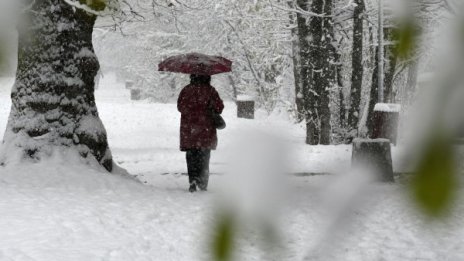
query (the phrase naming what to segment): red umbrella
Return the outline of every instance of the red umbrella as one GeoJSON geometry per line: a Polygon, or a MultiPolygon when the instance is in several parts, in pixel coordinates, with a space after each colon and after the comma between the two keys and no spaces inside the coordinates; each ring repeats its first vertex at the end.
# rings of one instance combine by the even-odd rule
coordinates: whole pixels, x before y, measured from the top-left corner
{"type": "Polygon", "coordinates": [[[231,71],[232,61],[222,57],[216,56],[211,56],[198,53],[189,53],[170,57],[165,60],[158,65],[158,71],[164,71],[173,72],[189,74],[206,75],[211,75],[223,73],[231,71]]]}

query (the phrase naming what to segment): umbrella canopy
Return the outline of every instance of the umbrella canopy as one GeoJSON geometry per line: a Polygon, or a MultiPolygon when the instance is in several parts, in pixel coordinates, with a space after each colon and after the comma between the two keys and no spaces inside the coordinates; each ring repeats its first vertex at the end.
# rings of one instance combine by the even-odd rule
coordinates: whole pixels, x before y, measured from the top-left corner
{"type": "Polygon", "coordinates": [[[170,57],[165,60],[158,65],[158,70],[163,71],[181,73],[189,74],[206,75],[211,75],[223,73],[231,71],[232,67],[232,61],[222,57],[206,55],[198,53],[189,53],[170,57]]]}

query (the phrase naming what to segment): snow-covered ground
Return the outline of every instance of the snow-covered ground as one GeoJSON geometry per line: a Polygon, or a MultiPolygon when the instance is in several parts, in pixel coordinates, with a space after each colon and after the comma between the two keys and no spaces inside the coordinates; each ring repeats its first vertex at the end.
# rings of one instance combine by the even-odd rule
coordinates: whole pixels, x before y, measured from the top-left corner
{"type": "MultiPolygon", "coordinates": [[[[205,193],[191,194],[187,192],[187,178],[179,173],[186,172],[184,154],[178,151],[178,133],[179,115],[174,104],[157,104],[130,101],[128,89],[108,75],[97,92],[97,102],[101,117],[107,129],[110,143],[115,161],[145,184],[117,175],[110,175],[79,165],[69,165],[66,160],[73,155],[58,155],[46,162],[0,169],[0,260],[28,261],[33,260],[122,260],[201,260],[209,260],[208,240],[213,232],[211,227],[227,199],[244,204],[232,207],[259,216],[263,205],[272,206],[276,220],[265,217],[278,224],[279,243],[270,251],[259,244],[258,228],[253,226],[249,216],[241,219],[247,225],[236,248],[236,260],[302,260],[305,255],[315,260],[464,260],[464,208],[459,204],[448,219],[436,224],[416,212],[408,199],[405,187],[400,184],[372,184],[349,172],[351,153],[350,146],[304,146],[304,128],[291,123],[282,113],[268,117],[262,112],[258,112],[257,120],[241,120],[234,117],[235,109],[232,103],[227,104],[225,115],[228,127],[219,133],[219,149],[212,154],[210,189],[205,193]],[[275,145],[265,144],[265,148],[277,148],[285,160],[285,173],[336,173],[340,175],[269,177],[282,183],[265,182],[266,176],[249,177],[255,184],[249,185],[233,179],[243,179],[243,172],[234,177],[233,163],[237,154],[266,159],[265,151],[256,148],[264,143],[274,143],[275,138],[275,145]],[[261,186],[271,187],[252,194],[242,192],[258,190],[261,186]],[[237,189],[237,184],[245,186],[244,191],[237,189]]],[[[7,120],[10,104],[8,96],[11,80],[1,79],[0,84],[0,136],[2,136],[7,120]]],[[[400,162],[401,150],[394,148],[394,160],[397,172],[402,170],[400,162]]]]}

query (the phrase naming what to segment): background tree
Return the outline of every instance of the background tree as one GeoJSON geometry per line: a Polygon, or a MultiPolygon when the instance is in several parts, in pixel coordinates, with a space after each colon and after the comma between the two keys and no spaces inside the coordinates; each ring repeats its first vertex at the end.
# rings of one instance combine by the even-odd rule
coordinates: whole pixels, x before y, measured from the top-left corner
{"type": "MultiPolygon", "coordinates": [[[[309,21],[310,17],[306,16],[301,13],[297,13],[297,23],[299,44],[300,72],[301,90],[297,94],[297,98],[303,101],[303,114],[306,121],[306,144],[314,144],[316,139],[318,140],[318,121],[316,109],[313,103],[316,98],[315,91],[311,89],[312,66],[311,57],[311,51],[309,39],[311,34],[309,21]]],[[[296,7],[304,11],[309,11],[309,6],[310,4],[308,0],[297,0],[297,5],[296,7]]]]}
{"type": "MultiPolygon", "coordinates": [[[[234,69],[231,74],[214,76],[213,83],[225,98],[234,99],[236,94],[245,94],[255,97],[259,106],[270,113],[277,106],[290,110],[294,104],[294,85],[292,51],[292,38],[288,12],[275,8],[268,1],[241,1],[211,0],[172,1],[172,6],[169,2],[155,1],[157,9],[153,9],[151,0],[140,1],[129,1],[140,16],[141,21],[126,21],[116,26],[116,31],[111,18],[101,19],[97,25],[96,44],[101,47],[96,50],[102,61],[102,68],[107,71],[118,71],[118,78],[135,80],[137,88],[142,88],[145,97],[158,102],[172,102],[182,86],[187,83],[187,79],[174,74],[161,74],[156,71],[157,64],[164,58],[170,55],[195,51],[204,53],[226,56],[234,61],[234,69]],[[166,88],[174,78],[176,89],[166,88]]],[[[281,5],[288,4],[283,0],[272,2],[281,5]]]]}
{"type": "Polygon", "coordinates": [[[348,115],[348,125],[351,130],[357,130],[358,128],[359,118],[361,114],[360,108],[361,100],[361,95],[363,84],[363,76],[364,72],[363,59],[363,55],[364,21],[364,10],[365,12],[364,0],[355,0],[355,5],[353,14],[352,55],[352,63],[351,67],[352,71],[351,76],[351,86],[350,107],[348,115]]]}
{"type": "MultiPolygon", "coordinates": [[[[285,110],[298,121],[305,118],[307,131],[306,144],[320,144],[322,136],[325,143],[348,142],[352,136],[366,136],[366,126],[369,122],[367,115],[372,112],[373,106],[367,106],[371,102],[376,103],[376,95],[369,96],[370,92],[376,93],[375,59],[377,4],[375,0],[355,1],[341,0],[323,1],[293,0],[259,1],[235,0],[200,0],[178,1],[127,0],[138,15],[115,23],[113,17],[101,18],[96,25],[95,37],[96,51],[100,58],[103,72],[115,71],[120,80],[135,80],[137,88],[142,89],[143,96],[157,102],[172,102],[188,79],[179,75],[161,74],[156,71],[157,63],[169,55],[194,51],[222,55],[235,61],[233,74],[214,76],[213,83],[226,99],[233,100],[240,94],[255,96],[259,108],[264,109],[269,113],[285,110]],[[316,75],[319,71],[315,66],[326,68],[326,78],[316,75]],[[324,10],[317,12],[317,5],[324,10]]],[[[413,87],[406,87],[408,62],[402,60],[394,64],[394,56],[387,55],[385,61],[387,94],[396,102],[400,93],[411,93],[408,97],[415,96],[410,91],[413,87]]],[[[417,63],[417,73],[411,72],[409,86],[415,85],[414,78],[426,68],[427,53],[420,49],[413,58],[417,63]]],[[[443,7],[431,0],[421,15],[432,21],[441,15],[443,7]]],[[[386,54],[394,54],[394,34],[388,34],[386,38],[386,54]]],[[[397,28],[395,19],[387,14],[387,27],[397,28]]],[[[430,28],[431,22],[423,24],[422,28],[430,28]]],[[[385,30],[386,35],[393,30],[385,30]]]]}
{"type": "Polygon", "coordinates": [[[306,101],[307,110],[310,115],[310,121],[316,121],[316,123],[309,126],[307,130],[307,143],[313,145],[318,144],[322,144],[326,145],[331,143],[331,128],[330,91],[333,85],[334,75],[334,69],[333,65],[334,56],[332,46],[334,39],[333,39],[332,2],[331,0],[312,0],[311,11],[320,15],[312,16],[310,24],[310,54],[312,66],[311,72],[310,91],[307,93],[308,97],[306,101]]]}
{"type": "MultiPolygon", "coordinates": [[[[302,65],[300,43],[300,27],[298,19],[301,18],[301,14],[299,15],[291,11],[289,16],[290,20],[290,24],[288,25],[292,27],[292,47],[293,69],[294,74],[295,96],[295,112],[297,121],[300,122],[304,120],[304,111],[303,88],[303,82],[301,76],[301,67],[302,65]]],[[[289,2],[289,7],[293,9],[297,7],[297,1],[295,0],[289,2]]]]}

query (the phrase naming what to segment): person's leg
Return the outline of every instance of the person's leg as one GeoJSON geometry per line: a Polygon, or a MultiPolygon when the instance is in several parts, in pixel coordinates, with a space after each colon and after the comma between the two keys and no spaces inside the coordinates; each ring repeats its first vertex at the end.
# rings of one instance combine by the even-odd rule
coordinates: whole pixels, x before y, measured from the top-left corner
{"type": "Polygon", "coordinates": [[[199,183],[200,167],[198,166],[199,158],[199,150],[193,149],[186,151],[187,170],[188,169],[189,182],[190,186],[189,191],[192,192],[196,191],[196,187],[199,183]]]}
{"type": "Polygon", "coordinates": [[[202,150],[201,151],[201,162],[200,167],[201,165],[200,177],[200,181],[202,181],[198,184],[200,189],[206,191],[208,186],[209,176],[209,170],[210,154],[210,150],[208,149],[204,149],[202,150]]]}

